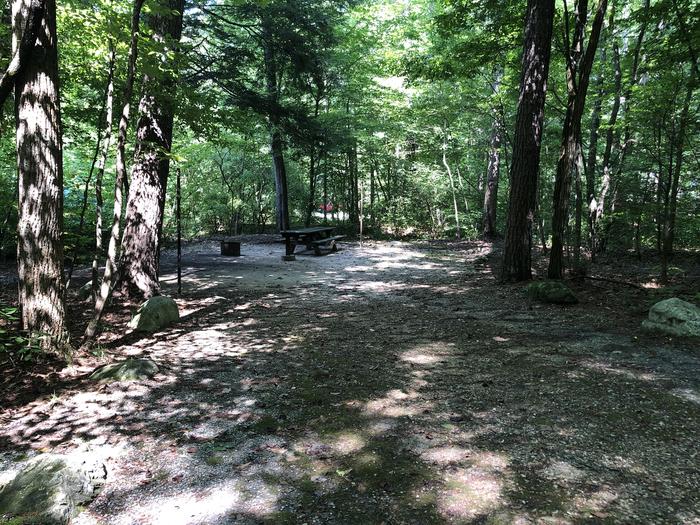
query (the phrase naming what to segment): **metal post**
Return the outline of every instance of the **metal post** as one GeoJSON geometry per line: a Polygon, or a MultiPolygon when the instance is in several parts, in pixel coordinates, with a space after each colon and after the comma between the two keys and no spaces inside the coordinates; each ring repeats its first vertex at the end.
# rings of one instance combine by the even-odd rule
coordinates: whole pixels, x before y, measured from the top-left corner
{"type": "Polygon", "coordinates": [[[177,169],[176,190],[176,200],[177,232],[177,278],[178,294],[182,294],[181,275],[181,258],[182,254],[181,245],[181,170],[179,166],[177,169]]]}

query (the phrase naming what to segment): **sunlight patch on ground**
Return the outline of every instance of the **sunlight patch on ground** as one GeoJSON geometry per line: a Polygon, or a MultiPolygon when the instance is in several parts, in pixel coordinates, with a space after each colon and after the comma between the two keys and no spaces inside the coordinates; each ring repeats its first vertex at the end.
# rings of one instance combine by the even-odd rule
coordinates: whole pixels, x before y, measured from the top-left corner
{"type": "Polygon", "coordinates": [[[594,361],[581,361],[581,366],[594,370],[617,375],[624,376],[630,379],[650,382],[664,379],[652,373],[622,368],[617,368],[605,363],[594,361]]]}
{"type": "Polygon", "coordinates": [[[366,432],[370,435],[375,436],[379,436],[387,433],[393,430],[396,426],[396,422],[391,419],[379,419],[371,422],[367,427],[366,432]]]}
{"type": "Polygon", "coordinates": [[[442,465],[458,464],[463,462],[471,456],[472,452],[471,450],[460,447],[452,446],[447,446],[443,447],[438,447],[426,450],[421,453],[421,459],[427,462],[442,465]]]}
{"type": "Polygon", "coordinates": [[[361,450],[366,446],[366,439],[357,432],[343,432],[334,438],[330,445],[334,451],[341,455],[347,455],[359,452],[361,450]]]}
{"type": "Polygon", "coordinates": [[[241,513],[251,517],[263,518],[277,510],[278,493],[274,488],[258,480],[236,480],[226,482],[214,487],[203,489],[195,489],[172,496],[162,497],[142,503],[136,502],[121,519],[117,519],[115,523],[133,524],[135,515],[144,523],[166,523],[170,525],[189,525],[195,523],[215,523],[223,518],[233,519],[236,513],[241,513]]]}
{"type": "Polygon", "coordinates": [[[353,281],[352,283],[348,284],[341,288],[367,292],[380,293],[389,293],[394,291],[417,288],[415,285],[410,285],[406,283],[397,281],[353,281]]]}
{"type": "Polygon", "coordinates": [[[443,358],[430,352],[430,350],[425,351],[421,349],[414,349],[402,353],[400,359],[403,361],[418,365],[434,365],[442,361],[443,358]]]}
{"type": "Polygon", "coordinates": [[[444,489],[439,491],[437,499],[437,508],[444,517],[462,519],[474,519],[480,516],[489,514],[504,505],[502,481],[497,473],[487,471],[477,468],[469,468],[467,469],[457,469],[446,476],[444,480],[444,489]]]}
{"type": "Polygon", "coordinates": [[[554,461],[542,471],[543,478],[562,483],[570,483],[578,481],[584,478],[585,472],[564,461],[554,461]]]}
{"type": "Polygon", "coordinates": [[[225,298],[216,295],[208,298],[198,300],[195,302],[191,301],[179,300],[177,301],[180,317],[186,317],[211,306],[221,301],[225,301],[225,298]]]}
{"type": "Polygon", "coordinates": [[[610,487],[604,486],[591,494],[579,495],[574,498],[573,505],[579,512],[586,513],[595,513],[594,516],[603,519],[608,516],[604,513],[605,509],[609,507],[620,497],[610,487]]]}
{"type": "Polygon", "coordinates": [[[688,388],[678,389],[671,390],[671,394],[687,401],[700,405],[700,394],[693,390],[688,388]]]}
{"type": "Polygon", "coordinates": [[[346,271],[351,272],[361,272],[361,273],[370,271],[375,270],[375,267],[370,265],[359,265],[355,266],[349,266],[343,269],[346,271]]]}
{"type": "Polygon", "coordinates": [[[370,416],[398,417],[415,416],[427,410],[431,410],[432,404],[418,399],[418,394],[414,392],[406,393],[400,390],[391,390],[382,398],[366,401],[363,411],[365,415],[370,416]]]}
{"type": "Polygon", "coordinates": [[[605,466],[614,470],[623,471],[639,476],[648,476],[650,471],[643,465],[634,461],[634,460],[620,456],[615,456],[613,457],[606,457],[602,458],[601,463],[605,466]]]}

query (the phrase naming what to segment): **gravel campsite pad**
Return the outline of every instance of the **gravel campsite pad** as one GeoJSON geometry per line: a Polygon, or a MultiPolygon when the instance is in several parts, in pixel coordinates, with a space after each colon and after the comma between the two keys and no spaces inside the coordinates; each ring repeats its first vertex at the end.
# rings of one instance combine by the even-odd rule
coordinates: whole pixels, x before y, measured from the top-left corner
{"type": "Polygon", "coordinates": [[[0,415],[0,469],[10,473],[16,462],[44,450],[68,455],[89,452],[106,462],[109,476],[102,492],[73,523],[79,524],[319,524],[544,523],[700,523],[700,352],[697,342],[643,334],[638,329],[651,300],[642,290],[583,284],[576,288],[580,303],[568,307],[530,303],[520,285],[498,285],[495,280],[497,258],[486,243],[342,243],[340,252],[321,257],[299,255],[294,262],[281,261],[283,246],[258,240],[242,244],[242,257],[221,257],[216,243],[198,243],[184,252],[183,295],[177,296],[172,254],[164,255],[164,293],[176,297],[182,321],[152,336],[120,335],[129,313],[116,314],[99,347],[104,355],[76,362],[61,372],[50,391],[11,399],[0,415]],[[149,357],[160,369],[152,379],[117,383],[92,383],[87,376],[99,364],[129,356],[149,357]]]}

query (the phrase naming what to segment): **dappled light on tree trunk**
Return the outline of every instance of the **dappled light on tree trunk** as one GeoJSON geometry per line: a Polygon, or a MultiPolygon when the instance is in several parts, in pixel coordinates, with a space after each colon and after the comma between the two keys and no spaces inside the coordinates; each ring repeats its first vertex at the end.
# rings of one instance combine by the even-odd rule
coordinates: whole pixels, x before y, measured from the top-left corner
{"type": "MultiPolygon", "coordinates": [[[[15,85],[15,101],[17,158],[19,191],[17,252],[19,283],[19,301],[22,325],[44,350],[64,350],[68,342],[65,323],[62,228],[63,224],[63,173],[61,120],[58,85],[58,69],[56,41],[56,4],[49,0],[45,6],[41,23],[32,52],[15,85]]],[[[13,20],[15,40],[19,41],[30,10],[31,2],[22,0],[13,3],[13,20]]]]}

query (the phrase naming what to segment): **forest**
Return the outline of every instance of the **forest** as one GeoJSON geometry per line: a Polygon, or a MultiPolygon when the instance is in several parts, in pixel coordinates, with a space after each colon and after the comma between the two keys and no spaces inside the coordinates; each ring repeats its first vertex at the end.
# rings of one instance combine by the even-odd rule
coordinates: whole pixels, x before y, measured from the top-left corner
{"type": "Polygon", "coordinates": [[[700,431],[700,129],[700,2],[694,0],[132,0],[6,0],[0,11],[0,523],[212,523],[398,523],[697,523],[700,518],[697,436],[700,431]]]}

